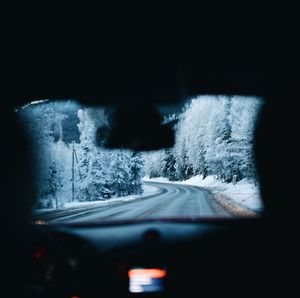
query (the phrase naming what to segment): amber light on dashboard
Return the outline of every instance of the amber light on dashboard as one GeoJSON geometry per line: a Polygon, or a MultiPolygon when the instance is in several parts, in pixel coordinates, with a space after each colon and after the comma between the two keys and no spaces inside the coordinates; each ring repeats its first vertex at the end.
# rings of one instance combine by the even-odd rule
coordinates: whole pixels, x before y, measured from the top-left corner
{"type": "Polygon", "coordinates": [[[133,268],[128,271],[129,283],[129,290],[131,293],[152,292],[159,292],[164,290],[165,288],[165,279],[167,275],[167,273],[165,269],[159,268],[133,268]]]}
{"type": "Polygon", "coordinates": [[[139,276],[140,277],[157,278],[161,278],[166,277],[166,271],[163,269],[133,269],[129,270],[128,274],[130,278],[133,277],[139,276]]]}
{"type": "Polygon", "coordinates": [[[34,223],[37,225],[45,225],[48,224],[44,221],[40,219],[37,219],[34,223]]]}

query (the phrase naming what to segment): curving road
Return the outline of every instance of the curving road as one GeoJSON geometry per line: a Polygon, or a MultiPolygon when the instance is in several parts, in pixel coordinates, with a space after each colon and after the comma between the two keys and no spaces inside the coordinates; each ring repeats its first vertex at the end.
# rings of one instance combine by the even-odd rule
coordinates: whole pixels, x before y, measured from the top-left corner
{"type": "Polygon", "coordinates": [[[158,194],[139,198],[133,201],[125,202],[117,202],[111,205],[98,207],[72,210],[62,210],[44,214],[38,217],[47,222],[88,222],[102,220],[110,220],[137,219],[141,218],[145,219],[154,218],[180,218],[213,217],[230,217],[229,213],[225,211],[222,207],[212,200],[210,193],[206,190],[199,187],[186,185],[175,184],[154,182],[144,182],[145,184],[159,188],[158,194]]]}

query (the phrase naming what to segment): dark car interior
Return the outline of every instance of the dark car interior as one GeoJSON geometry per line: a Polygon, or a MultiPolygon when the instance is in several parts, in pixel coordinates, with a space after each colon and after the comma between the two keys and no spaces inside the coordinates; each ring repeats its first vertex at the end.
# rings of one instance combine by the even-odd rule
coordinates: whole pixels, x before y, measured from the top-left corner
{"type": "Polygon", "coordinates": [[[7,297],[130,297],[134,296],[167,297],[296,297],[299,292],[299,193],[299,72],[300,34],[296,11],[285,2],[282,6],[247,3],[237,6],[200,3],[199,8],[176,7],[141,8],[140,12],[126,4],[109,8],[105,6],[89,7],[83,4],[62,5],[46,4],[22,4],[17,8],[8,6],[5,21],[3,82],[0,117],[2,137],[1,154],[1,183],[2,187],[1,224],[1,274],[2,294],[7,297]],[[198,94],[236,94],[262,96],[265,102],[255,134],[255,156],[265,209],[261,217],[245,219],[209,219],[184,221],[152,220],[104,221],[96,224],[70,224],[32,225],[30,206],[35,199],[34,174],[32,170],[33,149],[14,113],[14,109],[33,100],[44,98],[59,100],[73,98],[88,106],[106,105],[117,107],[116,123],[107,147],[140,150],[150,150],[172,146],[174,142],[172,131],[160,125],[154,105],[175,103],[198,94]],[[159,292],[137,293],[129,292],[131,280],[137,269],[150,271],[159,277],[159,292]]]}

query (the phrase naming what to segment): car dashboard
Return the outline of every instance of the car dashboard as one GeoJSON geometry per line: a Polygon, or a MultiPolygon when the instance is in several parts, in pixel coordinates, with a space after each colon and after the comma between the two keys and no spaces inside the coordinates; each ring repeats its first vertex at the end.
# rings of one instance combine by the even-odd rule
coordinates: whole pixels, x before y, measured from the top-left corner
{"type": "Polygon", "coordinates": [[[268,245],[259,246],[255,245],[254,237],[269,238],[263,233],[262,224],[258,219],[244,220],[192,221],[188,222],[155,220],[151,221],[133,221],[119,223],[44,225],[33,226],[34,234],[31,251],[32,273],[28,282],[28,289],[33,296],[40,297],[135,297],[143,296],[152,297],[242,297],[255,295],[256,290],[269,291],[277,277],[278,267],[271,259],[265,258],[268,254],[268,245]],[[266,281],[265,276],[271,273],[275,275],[266,281]]]}

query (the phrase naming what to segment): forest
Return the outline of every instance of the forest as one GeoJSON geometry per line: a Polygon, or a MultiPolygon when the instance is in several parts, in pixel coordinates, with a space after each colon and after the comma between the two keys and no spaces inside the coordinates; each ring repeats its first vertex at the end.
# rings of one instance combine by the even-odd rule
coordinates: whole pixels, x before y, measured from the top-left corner
{"type": "Polygon", "coordinates": [[[172,181],[180,181],[188,179],[196,175],[201,175],[203,179],[210,175],[214,176],[218,180],[225,182],[236,182],[245,178],[255,183],[256,179],[255,165],[253,153],[254,132],[262,101],[258,98],[253,97],[229,96],[200,96],[188,102],[180,113],[165,116],[164,123],[172,126],[175,132],[176,140],[174,148],[154,152],[146,155],[145,162],[145,172],[150,178],[159,177],[165,177],[172,181]]]}
{"type": "Polygon", "coordinates": [[[18,114],[24,123],[28,135],[32,140],[35,158],[34,165],[37,176],[36,180],[37,198],[35,208],[58,208],[63,207],[65,203],[73,201],[81,202],[101,200],[132,195],[143,195],[143,176],[156,177],[165,177],[172,181],[183,181],[199,174],[203,177],[212,176],[216,179],[225,182],[236,182],[245,178],[252,183],[256,183],[256,177],[253,153],[253,138],[258,115],[261,105],[261,99],[253,97],[229,96],[215,96],[209,95],[195,97],[174,112],[162,114],[162,124],[171,126],[175,135],[175,146],[169,149],[165,149],[153,152],[134,152],[127,150],[108,150],[102,147],[106,134],[96,137],[98,131],[109,131],[111,124],[111,111],[107,108],[92,108],[84,107],[72,100],[64,101],[46,101],[29,104],[18,109],[18,114]]]}
{"type": "Polygon", "coordinates": [[[136,194],[142,194],[142,171],[144,162],[142,154],[125,150],[106,150],[96,144],[96,133],[98,128],[108,128],[109,113],[103,108],[83,108],[72,100],[60,102],[54,102],[46,101],[42,103],[32,104],[22,108],[18,112],[27,129],[28,134],[32,141],[34,147],[37,196],[35,208],[58,208],[63,207],[65,203],[72,201],[86,202],[136,194]]]}

